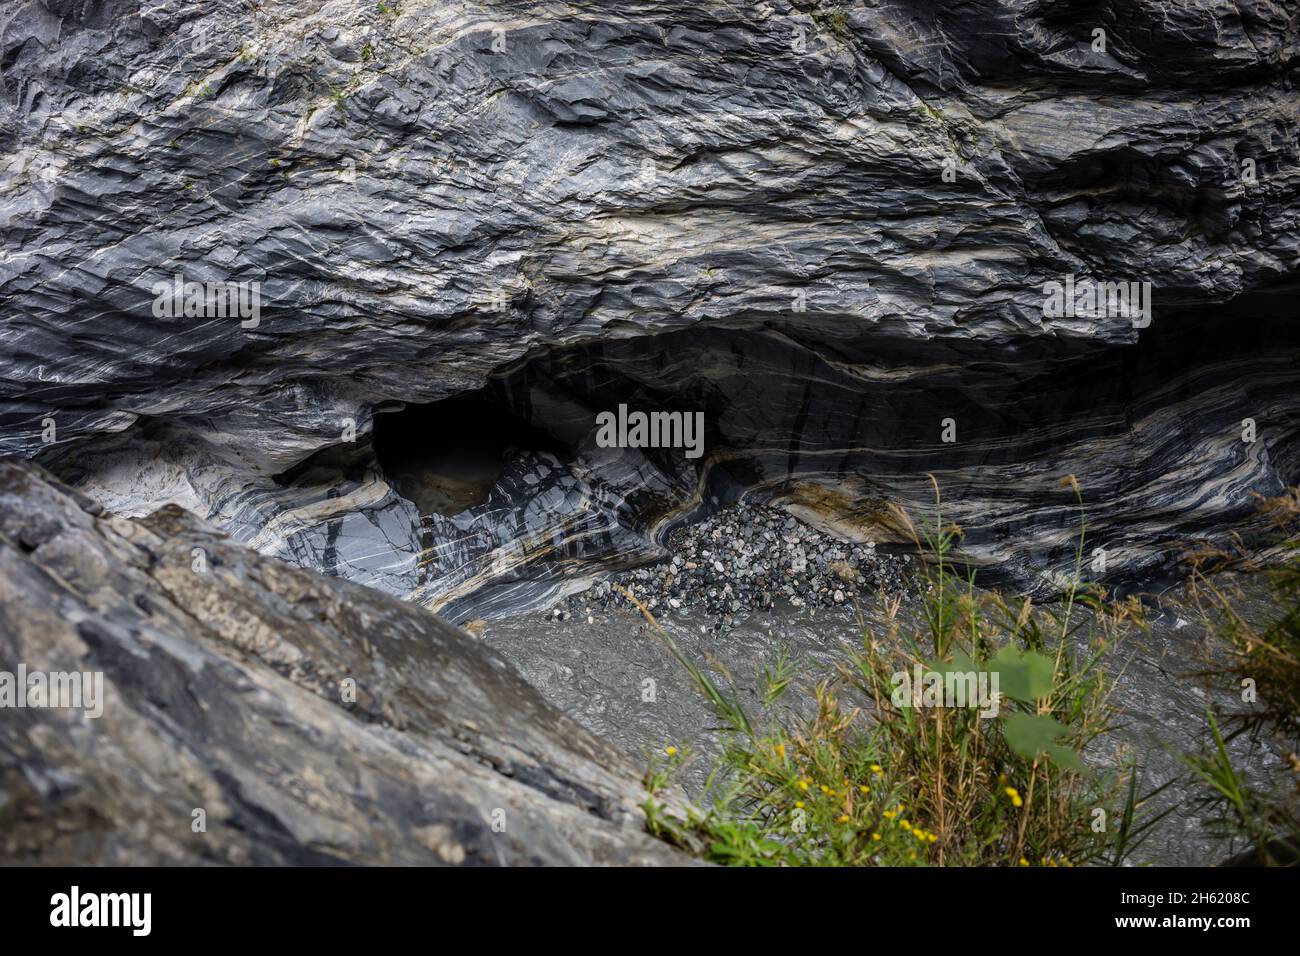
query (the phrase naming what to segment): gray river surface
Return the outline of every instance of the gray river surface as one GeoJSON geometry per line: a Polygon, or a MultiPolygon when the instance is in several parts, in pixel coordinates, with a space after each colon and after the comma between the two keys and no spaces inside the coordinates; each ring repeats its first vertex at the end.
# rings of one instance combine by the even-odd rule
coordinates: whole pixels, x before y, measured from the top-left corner
{"type": "MultiPolygon", "coordinates": [[[[669,745],[690,747],[695,756],[681,781],[692,798],[700,794],[718,748],[717,719],[680,664],[669,653],[638,612],[614,608],[572,615],[563,621],[537,612],[487,623],[481,638],[504,656],[555,705],[590,730],[609,739],[648,765],[651,753],[669,745]],[[646,698],[647,680],[653,681],[653,701],[646,698]]],[[[1230,712],[1243,707],[1237,696],[1209,690],[1197,675],[1216,650],[1191,614],[1165,613],[1155,620],[1150,634],[1136,634],[1108,651],[1105,668],[1115,677],[1112,700],[1121,713],[1120,725],[1084,756],[1092,766],[1114,764],[1124,752],[1135,755],[1142,767],[1143,790],[1174,779],[1151,809],[1176,805],[1132,859],[1141,865],[1208,865],[1223,861],[1235,848],[1207,833],[1193,803],[1197,794],[1173,751],[1199,749],[1205,736],[1205,706],[1212,702],[1230,712]]],[[[788,647],[800,662],[799,677],[783,704],[794,716],[811,713],[811,688],[844,660],[844,647],[862,647],[863,633],[852,611],[840,608],[811,611],[779,603],[773,610],[740,613],[730,631],[714,629],[715,618],[700,611],[675,611],[659,619],[688,656],[730,676],[752,713],[759,710],[756,669],[773,660],[778,648],[788,647]]],[[[1231,743],[1236,765],[1254,785],[1263,787],[1289,776],[1279,756],[1266,744],[1251,743],[1243,736],[1231,743]]],[[[1257,585],[1248,583],[1242,601],[1248,615],[1268,614],[1271,610],[1257,585]]],[[[864,608],[866,627],[881,634],[879,614],[864,608]]]]}

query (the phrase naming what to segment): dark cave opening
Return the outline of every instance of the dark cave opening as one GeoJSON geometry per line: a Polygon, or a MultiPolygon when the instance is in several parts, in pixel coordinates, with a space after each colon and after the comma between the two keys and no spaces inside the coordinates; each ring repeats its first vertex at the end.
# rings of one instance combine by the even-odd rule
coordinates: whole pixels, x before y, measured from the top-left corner
{"type": "MultiPolygon", "coordinates": [[[[1271,494],[1297,474],[1292,365],[1300,339],[1284,308],[1294,289],[1268,288],[1225,304],[1162,312],[1134,344],[1086,353],[1068,341],[971,360],[961,344],[938,344],[922,364],[886,336],[841,339],[833,361],[798,328],[699,327],[613,341],[582,341],[536,350],[497,369],[474,392],[375,414],[372,446],[363,449],[369,467],[377,463],[394,491],[427,517],[458,518],[454,539],[471,513],[475,533],[488,528],[538,549],[511,588],[529,575],[546,582],[584,567],[649,560],[671,532],[738,501],[786,501],[888,551],[912,549],[890,522],[885,502],[896,501],[921,519],[931,515],[928,473],[938,475],[949,510],[963,525],[965,554],[993,584],[1037,587],[1045,569],[1070,566],[1078,511],[1058,488],[1062,474],[1074,474],[1092,501],[1117,503],[1092,521],[1095,536],[1125,558],[1108,569],[1108,582],[1147,587],[1170,572],[1176,555],[1165,540],[1169,526],[1182,538],[1213,532],[1215,522],[1228,521],[1248,536],[1254,533],[1255,500],[1245,493],[1225,493],[1211,508],[1167,487],[1191,474],[1214,474],[1235,485],[1248,469],[1248,491],[1271,494]],[[598,416],[624,405],[636,411],[703,414],[704,457],[690,459],[682,447],[605,446],[599,440],[598,416]],[[1259,425],[1262,446],[1254,450],[1237,436],[1248,417],[1259,425]],[[941,442],[938,427],[946,418],[958,423],[958,442],[941,442]]],[[[516,587],[501,602],[521,600],[516,587]]]]}
{"type": "MultiPolygon", "coordinates": [[[[985,475],[1032,466],[1080,471],[1094,497],[1119,500],[1130,484],[1159,480],[1163,459],[1142,435],[1156,434],[1164,444],[1200,443],[1241,428],[1242,419],[1257,416],[1267,430],[1270,467],[1286,479],[1295,475],[1295,453],[1285,438],[1296,427],[1285,398],[1292,386],[1285,368],[1300,341],[1284,314],[1291,288],[1269,288],[1222,305],[1163,313],[1134,345],[1079,355],[1071,344],[1016,352],[1016,361],[970,361],[953,345],[949,359],[925,375],[898,375],[912,365],[888,338],[841,343],[841,358],[887,373],[861,377],[800,344],[796,331],[708,327],[538,350],[492,374],[479,391],[375,416],[374,454],[396,492],[428,514],[454,515],[487,500],[513,448],[549,452],[566,465],[582,458],[576,475],[622,487],[621,521],[645,528],[694,497],[693,515],[750,492],[775,496],[817,481],[860,480],[845,508],[870,511],[877,497],[896,496],[918,508],[926,473],[939,472],[951,499],[983,503],[971,540],[1013,544],[1025,534],[1023,517],[1007,504],[1015,492],[985,475]],[[592,448],[598,414],[625,404],[631,409],[704,414],[704,460],[687,459],[680,448],[640,448],[642,488],[621,485],[629,477],[592,448]],[[1092,459],[1072,457],[1070,450],[1078,442],[1109,442],[1128,455],[1123,469],[1091,468],[1092,459]],[[1172,404],[1192,416],[1177,433],[1134,430],[1172,404]],[[947,417],[960,423],[960,442],[940,442],[938,427],[947,417]]],[[[1248,501],[1227,510],[1233,521],[1247,517],[1253,505],[1248,501]]],[[[1059,508],[1061,524],[1074,520],[1069,510],[1059,508]]],[[[1201,521],[1192,510],[1186,532],[1201,521]]]]}
{"type": "Polygon", "coordinates": [[[571,458],[571,451],[547,432],[522,419],[486,389],[427,404],[413,404],[395,412],[377,414],[374,421],[373,448],[379,466],[397,493],[415,503],[422,513],[451,516],[486,501],[508,456],[518,448],[549,452],[563,461],[571,458]]]}

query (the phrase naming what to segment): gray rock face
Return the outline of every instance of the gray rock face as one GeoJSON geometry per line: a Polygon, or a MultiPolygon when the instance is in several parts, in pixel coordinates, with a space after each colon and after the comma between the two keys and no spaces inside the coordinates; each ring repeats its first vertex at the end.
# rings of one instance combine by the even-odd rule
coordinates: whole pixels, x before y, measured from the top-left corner
{"type": "Polygon", "coordinates": [[[1103,576],[1131,579],[1163,568],[1173,541],[1221,530],[1297,475],[1295,284],[1300,247],[1296,8],[1281,2],[1127,0],[1081,5],[1002,0],[972,2],[543,4],[539,3],[171,2],[151,4],[15,4],[0,22],[5,120],[1,271],[0,440],[7,451],[44,460],[111,508],[140,515],[169,500],[198,511],[256,547],[462,616],[500,612],[556,596],[577,574],[661,556],[662,534],[697,509],[747,493],[807,510],[869,539],[899,536],[882,515],[887,500],[923,510],[938,475],[973,561],[1046,588],[1069,562],[1075,517],[1056,479],[1075,472],[1088,495],[1094,544],[1111,554],[1103,576]],[[565,454],[511,447],[492,497],[455,515],[428,516],[399,494],[369,439],[377,415],[476,391],[557,440],[565,454]],[[706,412],[707,452],[700,468],[676,455],[596,448],[594,416],[618,405],[706,412]],[[1045,315],[1044,284],[1068,278],[1151,283],[1149,326],[1121,310],[1045,315]],[[260,283],[258,316],[158,315],[155,283],[260,283]]]}
{"type": "Polygon", "coordinates": [[[249,551],[179,509],[168,508],[141,522],[113,516],[29,464],[0,461],[0,671],[102,673],[101,716],[86,696],[80,708],[5,707],[0,732],[0,862],[82,864],[237,863],[280,864],[348,863],[495,864],[676,863],[684,860],[641,830],[639,774],[626,757],[547,705],[494,651],[423,610],[369,589],[297,569],[249,551]],[[354,700],[342,693],[354,681],[354,700]]]}

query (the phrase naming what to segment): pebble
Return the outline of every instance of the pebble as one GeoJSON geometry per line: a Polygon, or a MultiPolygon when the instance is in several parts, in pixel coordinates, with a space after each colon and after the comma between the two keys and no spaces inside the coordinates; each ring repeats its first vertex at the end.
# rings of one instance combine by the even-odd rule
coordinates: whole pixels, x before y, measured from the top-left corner
{"type": "MultiPolygon", "coordinates": [[[[566,600],[567,609],[590,616],[593,610],[629,604],[610,584],[628,587],[647,607],[667,614],[703,611],[714,617],[713,629],[726,630],[734,625],[734,616],[745,611],[772,611],[780,599],[793,608],[807,608],[810,615],[820,608],[850,609],[854,599],[874,600],[880,590],[892,596],[909,590],[911,559],[906,556],[877,554],[874,544],[844,541],[806,525],[780,508],[741,502],[724,508],[696,524],[674,530],[665,542],[670,554],[654,565],[621,572],[566,600]]],[[[557,618],[566,612],[556,607],[557,618]]]]}

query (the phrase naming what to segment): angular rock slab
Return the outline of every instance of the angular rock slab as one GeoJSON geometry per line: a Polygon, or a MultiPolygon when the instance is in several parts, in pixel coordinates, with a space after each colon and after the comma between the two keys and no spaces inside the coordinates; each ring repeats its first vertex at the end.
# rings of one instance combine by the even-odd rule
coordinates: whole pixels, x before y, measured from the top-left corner
{"type": "Polygon", "coordinates": [[[687,860],[642,832],[638,770],[619,752],[552,708],[493,651],[424,610],[373,590],[296,569],[248,550],[174,506],[139,521],[112,516],[30,464],[0,461],[0,670],[103,672],[105,709],[97,720],[72,709],[13,708],[0,717],[0,862],[57,864],[662,864],[687,860]],[[355,703],[345,703],[341,689],[348,678],[356,681],[355,703]],[[194,832],[195,809],[206,814],[206,832],[194,832]]]}

